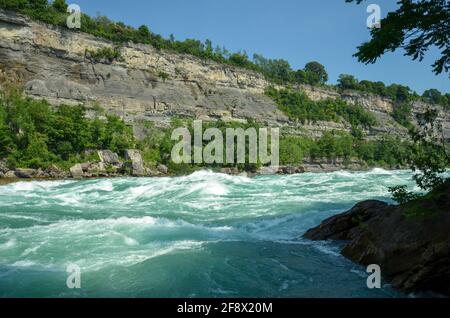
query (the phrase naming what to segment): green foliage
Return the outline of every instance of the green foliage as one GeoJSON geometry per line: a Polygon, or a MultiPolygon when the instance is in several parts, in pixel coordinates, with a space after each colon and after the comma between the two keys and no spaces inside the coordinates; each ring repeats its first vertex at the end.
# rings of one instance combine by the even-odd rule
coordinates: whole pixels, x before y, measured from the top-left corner
{"type": "Polygon", "coordinates": [[[323,65],[317,62],[310,62],[305,65],[304,69],[296,70],[296,71],[292,69],[288,61],[281,59],[266,59],[261,55],[255,54],[253,59],[256,69],[264,74],[268,80],[281,84],[286,84],[290,83],[297,84],[324,85],[328,80],[328,75],[323,65]]]}
{"type": "Polygon", "coordinates": [[[418,97],[416,93],[411,91],[409,87],[397,84],[393,84],[389,86],[385,86],[384,82],[373,82],[366,80],[360,81],[355,77],[351,75],[345,74],[341,74],[339,77],[337,87],[341,90],[356,90],[371,93],[392,99],[394,102],[401,103],[405,102],[410,101],[418,97]]]}
{"type": "Polygon", "coordinates": [[[343,90],[347,89],[358,90],[359,88],[359,82],[353,75],[345,74],[341,74],[338,79],[338,88],[342,89],[343,90]]]}
{"type": "Polygon", "coordinates": [[[419,128],[412,127],[409,132],[414,143],[413,152],[413,164],[412,169],[419,172],[414,177],[419,187],[426,191],[430,191],[439,187],[446,181],[442,175],[450,164],[450,157],[447,143],[444,136],[442,124],[437,121],[438,112],[434,109],[429,109],[424,113],[417,116],[419,128]]]}
{"type": "Polygon", "coordinates": [[[279,151],[280,161],[283,165],[297,165],[303,162],[304,158],[309,155],[309,151],[313,143],[313,140],[309,138],[300,136],[285,136],[280,139],[279,145],[280,145],[279,151]]]}
{"type": "Polygon", "coordinates": [[[407,218],[422,219],[432,218],[437,215],[443,213],[449,213],[448,206],[444,203],[449,201],[450,197],[450,180],[449,178],[440,185],[436,187],[428,193],[420,195],[421,194],[415,194],[416,198],[408,201],[403,207],[405,211],[405,215],[407,218]]]}
{"type": "MultiPolygon", "coordinates": [[[[437,74],[450,71],[450,50],[449,41],[450,27],[448,21],[450,21],[450,15],[449,4],[447,0],[422,0],[420,1],[398,1],[398,6],[397,10],[388,13],[386,17],[381,20],[381,28],[372,28],[371,33],[372,39],[358,47],[358,51],[355,55],[359,61],[367,64],[374,63],[383,55],[387,52],[403,48],[406,56],[410,56],[414,60],[423,61],[426,52],[432,48],[440,50],[440,58],[432,65],[433,71],[437,74]]],[[[355,2],[360,3],[364,0],[346,0],[346,2],[355,2]]]]}
{"type": "Polygon", "coordinates": [[[281,110],[293,120],[298,120],[303,123],[309,121],[313,122],[322,121],[331,121],[338,122],[343,119],[349,123],[354,127],[370,127],[376,124],[375,118],[360,105],[351,105],[340,99],[328,99],[315,102],[310,99],[305,93],[298,90],[285,89],[279,90],[271,87],[267,89],[266,94],[273,99],[281,110]]]}
{"type": "Polygon", "coordinates": [[[411,147],[411,143],[387,136],[379,140],[370,141],[366,140],[361,140],[347,133],[334,131],[325,133],[321,138],[315,139],[303,136],[282,136],[280,139],[280,162],[284,165],[297,165],[302,164],[303,160],[307,158],[318,160],[326,159],[332,161],[337,159],[341,159],[345,162],[354,159],[364,162],[369,166],[383,166],[391,168],[408,166],[412,155],[411,147]]]}
{"type": "Polygon", "coordinates": [[[162,71],[159,71],[158,73],[158,77],[164,81],[162,82],[164,82],[169,79],[170,79],[170,78],[169,74],[166,73],[162,71]]]}
{"type": "Polygon", "coordinates": [[[394,109],[392,115],[392,116],[396,122],[397,122],[405,127],[409,128],[412,127],[411,121],[412,115],[412,108],[410,104],[406,102],[394,105],[394,109]]]}
{"type": "Polygon", "coordinates": [[[85,54],[87,58],[90,58],[97,63],[103,62],[104,63],[110,64],[114,62],[115,61],[123,61],[123,58],[120,51],[118,47],[112,48],[108,47],[104,47],[95,51],[90,50],[86,50],[85,54]]]}
{"type": "Polygon", "coordinates": [[[51,164],[61,164],[65,162],[80,161],[84,159],[84,150],[89,149],[109,149],[120,154],[126,149],[134,147],[135,143],[131,128],[126,125],[118,116],[107,116],[106,120],[95,119],[89,120],[85,118],[85,109],[81,106],[72,106],[60,105],[54,112],[46,101],[23,98],[17,93],[12,93],[8,96],[1,96],[0,101],[0,156],[8,158],[11,167],[23,167],[44,168],[51,164]]]}
{"type": "Polygon", "coordinates": [[[352,75],[344,74],[340,74],[338,81],[337,88],[342,91],[345,90],[355,90],[370,93],[391,99],[394,103],[403,105],[411,102],[415,100],[420,99],[427,103],[440,105],[446,108],[450,108],[450,94],[442,94],[438,89],[430,89],[425,91],[421,97],[416,92],[412,91],[409,87],[398,84],[394,84],[387,86],[382,82],[374,82],[366,80],[359,81],[357,78],[352,75]]]}
{"type": "Polygon", "coordinates": [[[393,187],[389,187],[389,191],[392,195],[393,200],[395,201],[399,204],[405,204],[411,201],[418,199],[422,195],[408,191],[406,185],[400,185],[393,187]]]}
{"type": "Polygon", "coordinates": [[[68,6],[65,0],[54,0],[52,4],[52,6],[57,12],[62,13],[66,13],[67,11],[68,6]]]}
{"type": "Polygon", "coordinates": [[[423,92],[422,99],[425,101],[432,104],[438,104],[444,107],[445,108],[450,109],[450,94],[442,94],[439,90],[435,89],[430,89],[423,92]]]}
{"type": "Polygon", "coordinates": [[[304,70],[306,74],[311,74],[311,80],[313,84],[323,84],[328,81],[328,75],[323,65],[315,61],[306,64],[304,70]]]}

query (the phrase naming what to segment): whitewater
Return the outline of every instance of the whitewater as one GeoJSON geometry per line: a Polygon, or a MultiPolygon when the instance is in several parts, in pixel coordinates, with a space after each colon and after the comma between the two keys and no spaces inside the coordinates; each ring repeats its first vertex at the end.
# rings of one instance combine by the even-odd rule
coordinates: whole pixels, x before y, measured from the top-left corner
{"type": "Polygon", "coordinates": [[[364,268],[349,261],[338,254],[343,244],[334,242],[312,242],[301,238],[305,231],[331,216],[345,211],[361,200],[376,199],[391,202],[387,187],[406,183],[413,190],[412,172],[406,171],[388,171],[376,169],[367,172],[335,172],[331,173],[265,176],[250,178],[200,171],[188,176],[169,178],[130,178],[19,182],[0,186],[0,297],[405,297],[384,284],[383,289],[368,289],[366,284],[367,274],[364,268]],[[66,267],[74,263],[81,268],[81,289],[68,289],[66,267]]]}

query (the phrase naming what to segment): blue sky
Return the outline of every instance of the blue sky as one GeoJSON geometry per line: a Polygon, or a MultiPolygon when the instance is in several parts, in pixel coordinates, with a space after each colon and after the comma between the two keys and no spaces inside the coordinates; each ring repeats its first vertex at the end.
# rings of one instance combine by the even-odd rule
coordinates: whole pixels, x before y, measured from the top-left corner
{"type": "Polygon", "coordinates": [[[232,51],[246,50],[248,54],[259,53],[270,58],[283,58],[288,60],[295,69],[302,68],[309,61],[316,60],[325,65],[330,77],[330,82],[335,83],[340,73],[354,74],[357,78],[376,81],[381,80],[387,84],[396,83],[404,84],[421,93],[428,88],[436,88],[444,92],[450,92],[448,73],[435,76],[431,69],[431,65],[438,55],[436,50],[429,54],[423,62],[413,61],[401,51],[384,55],[376,64],[367,66],[358,62],[352,55],[356,52],[356,47],[363,42],[371,39],[366,24],[367,14],[365,9],[370,2],[380,4],[383,16],[396,7],[394,0],[369,1],[362,5],[348,4],[343,0],[172,0],[135,0],[121,1],[99,0],[70,0],[66,2],[79,4],[83,12],[94,16],[98,13],[133,26],[148,25],[151,31],[167,37],[173,33],[177,39],[193,38],[202,40],[211,39],[214,45],[221,45],[232,51]]]}

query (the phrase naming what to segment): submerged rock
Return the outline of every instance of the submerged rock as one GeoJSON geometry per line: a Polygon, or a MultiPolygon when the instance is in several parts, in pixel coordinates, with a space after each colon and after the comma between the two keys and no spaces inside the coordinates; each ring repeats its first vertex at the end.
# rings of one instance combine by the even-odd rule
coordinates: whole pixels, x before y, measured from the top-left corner
{"type": "Polygon", "coordinates": [[[422,200],[401,206],[394,206],[378,201],[366,201],[358,204],[349,211],[325,220],[321,225],[306,232],[304,237],[313,240],[344,240],[349,241],[342,251],[342,255],[362,265],[376,264],[380,266],[383,278],[397,288],[406,292],[424,292],[429,291],[446,295],[450,295],[450,183],[448,182],[437,193],[433,193],[422,200]],[[424,216],[406,216],[412,211],[423,211],[424,216]]]}

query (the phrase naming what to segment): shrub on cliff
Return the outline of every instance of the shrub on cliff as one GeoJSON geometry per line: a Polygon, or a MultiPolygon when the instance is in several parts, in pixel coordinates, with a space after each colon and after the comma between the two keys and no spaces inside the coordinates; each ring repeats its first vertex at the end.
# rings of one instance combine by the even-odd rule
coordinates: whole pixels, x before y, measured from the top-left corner
{"type": "Polygon", "coordinates": [[[374,116],[368,112],[360,105],[351,105],[341,99],[329,99],[317,101],[312,100],[303,92],[298,90],[284,89],[278,90],[274,88],[267,88],[266,95],[272,98],[283,112],[293,120],[298,120],[303,123],[309,122],[326,121],[331,121],[338,122],[343,119],[354,127],[362,127],[367,128],[377,124],[374,116]]]}

